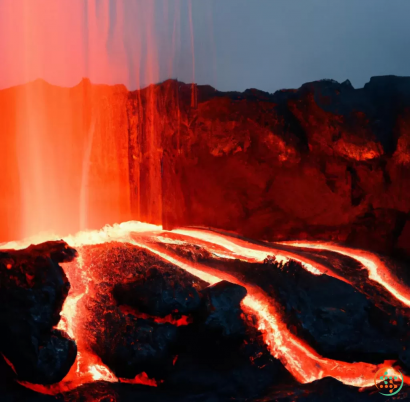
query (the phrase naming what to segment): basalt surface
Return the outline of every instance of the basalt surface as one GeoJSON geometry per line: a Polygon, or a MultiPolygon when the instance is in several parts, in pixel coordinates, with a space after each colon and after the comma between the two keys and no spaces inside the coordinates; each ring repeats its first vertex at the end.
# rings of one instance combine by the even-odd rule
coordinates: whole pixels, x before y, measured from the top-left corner
{"type": "Polygon", "coordinates": [[[80,321],[81,332],[92,349],[118,378],[131,380],[143,372],[156,381],[160,394],[187,396],[205,394],[212,390],[219,398],[256,397],[273,383],[289,377],[281,363],[270,355],[260,333],[254,328],[253,319],[242,311],[240,304],[247,292],[242,286],[224,281],[211,286],[172,264],[166,263],[147,251],[135,246],[113,242],[80,248],[83,267],[93,267],[89,272],[91,280],[88,284],[89,290],[76,308],[85,313],[80,321]]]}
{"type": "Polygon", "coordinates": [[[68,372],[76,357],[77,350],[75,342],[65,333],[54,328],[60,320],[60,312],[71,285],[59,263],[72,261],[76,255],[76,251],[64,242],[60,242],[48,242],[22,250],[0,250],[0,323],[1,327],[0,336],[0,351],[4,357],[10,361],[19,380],[40,384],[51,384],[62,380],[68,372]]]}
{"type": "Polygon", "coordinates": [[[340,84],[330,79],[306,84],[297,90],[285,90],[270,94],[255,90],[248,90],[243,93],[221,93],[210,88],[198,87],[198,107],[187,111],[181,119],[185,123],[179,131],[181,137],[179,148],[172,147],[172,137],[165,136],[162,183],[163,187],[163,220],[166,227],[194,225],[223,228],[241,233],[249,237],[269,240],[294,239],[330,239],[385,253],[408,248],[408,230],[407,215],[410,209],[410,196],[405,184],[410,177],[409,161],[410,79],[390,76],[373,78],[361,89],[354,89],[348,81],[340,84]]]}

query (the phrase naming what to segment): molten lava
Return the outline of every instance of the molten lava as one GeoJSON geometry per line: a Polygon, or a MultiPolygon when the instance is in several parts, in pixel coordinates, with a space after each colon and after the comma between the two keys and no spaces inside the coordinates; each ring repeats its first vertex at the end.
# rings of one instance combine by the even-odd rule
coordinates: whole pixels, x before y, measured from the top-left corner
{"type": "Polygon", "coordinates": [[[369,278],[381,285],[397,299],[405,305],[410,307],[410,300],[409,289],[399,282],[389,270],[385,263],[376,255],[363,250],[344,247],[334,244],[294,241],[288,241],[281,244],[287,244],[296,247],[316,248],[317,249],[334,251],[340,254],[348,256],[360,262],[368,271],[369,278]]]}
{"type": "MultiPolygon", "coordinates": [[[[100,231],[79,232],[76,236],[69,236],[64,239],[79,251],[78,265],[71,263],[64,264],[64,268],[71,283],[72,287],[61,314],[62,318],[58,327],[67,331],[78,343],[78,354],[76,362],[64,380],[60,383],[49,387],[25,385],[42,392],[55,393],[71,389],[81,384],[95,380],[136,382],[151,385],[157,384],[143,373],[133,380],[117,379],[114,375],[89,348],[78,324],[82,314],[87,313],[78,307],[80,301],[89,291],[88,284],[92,275],[93,266],[85,266],[82,257],[82,246],[101,244],[112,241],[127,243],[144,248],[161,258],[185,270],[210,284],[214,284],[224,279],[245,286],[249,294],[243,301],[243,309],[257,316],[259,329],[262,333],[272,355],[280,360],[291,374],[300,382],[305,383],[329,376],[333,377],[347,384],[359,387],[367,387],[373,384],[374,373],[382,366],[360,362],[352,363],[338,361],[322,357],[304,342],[291,333],[284,322],[274,300],[258,287],[251,283],[243,283],[230,274],[219,271],[175,254],[172,250],[167,248],[167,244],[198,244],[211,253],[221,258],[240,259],[247,261],[262,261],[269,255],[275,255],[277,259],[285,261],[290,258],[298,259],[306,269],[315,274],[329,273],[328,269],[304,257],[298,256],[296,247],[293,253],[276,250],[268,245],[261,246],[236,237],[217,233],[212,231],[187,229],[163,232],[162,227],[134,222],[127,222],[119,225],[107,226],[100,231]]],[[[375,255],[334,245],[321,244],[316,246],[350,256],[359,260],[369,271],[370,277],[384,286],[396,297],[404,303],[406,299],[403,287],[398,285],[388,273],[387,268],[375,255]],[[381,280],[380,271],[390,278],[388,282],[381,280]]],[[[5,244],[4,248],[22,248],[32,242],[38,242],[45,239],[38,237],[24,242],[5,244]]],[[[188,323],[187,317],[182,319],[181,326],[188,323]]]]}

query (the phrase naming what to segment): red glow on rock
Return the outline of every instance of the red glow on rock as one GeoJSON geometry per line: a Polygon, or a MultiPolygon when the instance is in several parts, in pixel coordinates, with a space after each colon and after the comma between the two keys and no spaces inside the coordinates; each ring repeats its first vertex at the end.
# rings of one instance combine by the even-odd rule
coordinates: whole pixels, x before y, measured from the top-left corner
{"type": "Polygon", "coordinates": [[[123,383],[134,384],[141,384],[150,386],[157,387],[157,381],[153,379],[150,379],[146,373],[144,372],[143,372],[139,374],[133,379],[128,379],[120,378],[119,381],[123,383]]]}
{"type": "Polygon", "coordinates": [[[142,313],[132,307],[123,305],[119,307],[120,311],[126,314],[131,314],[136,317],[139,318],[151,320],[161,324],[165,323],[169,323],[178,326],[185,326],[192,323],[192,317],[183,315],[176,319],[176,315],[170,314],[164,317],[157,317],[144,313],[142,313]]]}
{"type": "Polygon", "coordinates": [[[17,374],[17,373],[14,366],[8,358],[7,360],[7,358],[3,353],[2,356],[7,364],[8,364],[15,374],[17,374]]]}

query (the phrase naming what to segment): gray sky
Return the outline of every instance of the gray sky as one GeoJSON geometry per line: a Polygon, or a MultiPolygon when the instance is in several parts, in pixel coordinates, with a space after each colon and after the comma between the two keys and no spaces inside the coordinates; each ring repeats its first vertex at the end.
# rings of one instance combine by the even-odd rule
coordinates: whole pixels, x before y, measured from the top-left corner
{"type": "Polygon", "coordinates": [[[242,90],[256,88],[271,92],[283,88],[295,88],[308,81],[329,78],[341,81],[349,78],[355,87],[362,87],[372,75],[410,75],[410,0],[78,0],[62,1],[40,0],[0,0],[0,89],[38,78],[42,78],[56,85],[73,86],[86,76],[96,83],[114,84],[121,83],[132,89],[169,78],[177,78],[182,81],[213,85],[220,90],[242,90]],[[192,55],[192,32],[194,40],[194,59],[192,55]],[[192,14],[192,31],[189,24],[192,14]]]}
{"type": "Polygon", "coordinates": [[[392,74],[399,75],[410,75],[410,0],[209,0],[193,1],[193,12],[195,32],[196,78],[200,84],[214,81],[207,54],[201,47],[202,38],[208,35],[208,26],[203,16],[207,3],[211,3],[216,57],[216,87],[221,90],[242,90],[252,87],[271,92],[278,89],[298,87],[305,82],[329,77],[340,82],[349,78],[355,87],[362,87],[371,76],[392,74]]]}

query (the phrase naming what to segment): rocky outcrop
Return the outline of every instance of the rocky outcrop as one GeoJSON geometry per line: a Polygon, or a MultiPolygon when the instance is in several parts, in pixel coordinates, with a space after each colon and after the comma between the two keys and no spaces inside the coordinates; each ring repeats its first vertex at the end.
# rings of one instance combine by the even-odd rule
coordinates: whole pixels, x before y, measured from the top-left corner
{"type": "MultiPolygon", "coordinates": [[[[13,138],[24,131],[26,115],[15,122],[11,116],[18,116],[18,105],[12,106],[27,86],[46,106],[36,114],[51,122],[41,125],[42,140],[54,146],[62,156],[56,160],[43,158],[59,172],[56,189],[63,192],[60,199],[70,219],[66,222],[53,221],[56,230],[73,232],[85,227],[94,228],[130,219],[162,224],[166,229],[186,225],[200,225],[235,231],[249,237],[267,240],[298,239],[322,239],[340,241],[385,253],[396,251],[410,252],[409,231],[410,191],[407,184],[410,176],[410,78],[387,76],[373,78],[362,89],[354,89],[348,80],[342,83],[325,80],[305,84],[297,90],[282,90],[272,94],[252,89],[244,92],[220,92],[209,86],[197,86],[197,104],[191,105],[192,86],[171,80],[131,93],[121,86],[92,85],[87,79],[71,89],[55,87],[40,81],[0,92],[0,130],[10,132],[5,143],[2,170],[7,174],[0,177],[0,187],[6,195],[0,206],[0,238],[6,240],[22,236],[16,228],[24,227],[24,216],[12,212],[24,197],[23,182],[19,181],[19,148],[13,138]]],[[[31,128],[40,118],[28,121],[31,128]]]]}
{"type": "Polygon", "coordinates": [[[180,268],[164,261],[148,251],[132,245],[109,242],[99,245],[85,246],[79,249],[85,269],[89,269],[88,293],[77,303],[77,309],[81,314],[77,327],[82,340],[121,381],[130,380],[143,373],[156,380],[158,388],[167,393],[164,399],[181,393],[181,401],[187,395],[208,394],[211,390],[222,400],[243,397],[252,398],[262,394],[270,386],[290,377],[280,362],[271,356],[263,340],[263,335],[254,327],[254,317],[242,310],[241,302],[247,293],[246,288],[224,280],[211,286],[180,268]],[[190,314],[190,320],[178,320],[186,313],[190,314]]]}
{"type": "Polygon", "coordinates": [[[74,362],[77,352],[76,343],[65,333],[54,328],[60,320],[60,312],[71,285],[59,263],[72,261],[76,255],[76,251],[61,240],[60,242],[48,242],[21,250],[0,250],[0,323],[2,329],[0,333],[0,352],[14,369],[17,379],[39,384],[51,384],[61,381],[68,372],[74,362]]]}
{"type": "Polygon", "coordinates": [[[410,205],[410,196],[405,184],[410,177],[409,151],[407,145],[407,128],[410,123],[410,78],[390,77],[374,77],[361,89],[354,89],[348,81],[341,84],[331,80],[326,80],[305,84],[300,89],[269,94],[250,89],[241,94],[213,92],[208,88],[198,87],[198,109],[186,109],[183,141],[177,150],[170,141],[164,148],[163,195],[164,227],[195,225],[215,227],[236,231],[249,237],[270,240],[295,238],[328,239],[340,241],[378,251],[390,252],[396,248],[407,248],[404,229],[410,205]]]}

